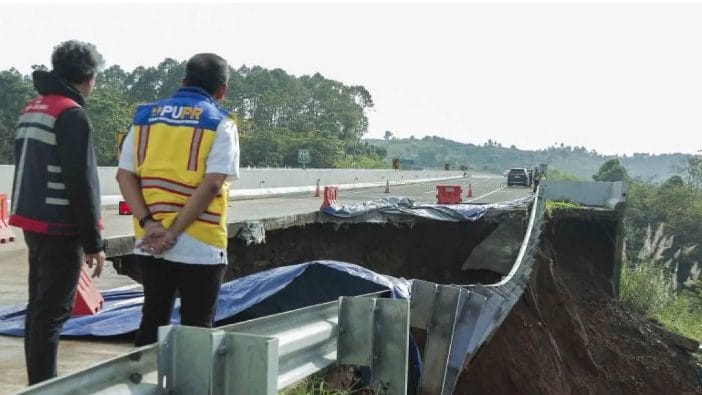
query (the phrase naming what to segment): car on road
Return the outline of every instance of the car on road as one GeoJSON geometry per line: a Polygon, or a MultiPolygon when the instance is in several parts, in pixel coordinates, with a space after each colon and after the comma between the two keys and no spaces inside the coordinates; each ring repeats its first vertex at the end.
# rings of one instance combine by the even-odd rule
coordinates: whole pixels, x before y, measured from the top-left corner
{"type": "Polygon", "coordinates": [[[507,186],[520,185],[527,187],[529,186],[529,179],[528,172],[526,168],[511,168],[507,176],[507,186]]]}

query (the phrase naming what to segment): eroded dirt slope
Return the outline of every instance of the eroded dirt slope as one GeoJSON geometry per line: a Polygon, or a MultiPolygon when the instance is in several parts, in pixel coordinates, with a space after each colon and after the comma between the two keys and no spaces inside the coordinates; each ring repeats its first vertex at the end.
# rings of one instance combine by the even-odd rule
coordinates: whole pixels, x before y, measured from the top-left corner
{"type": "Polygon", "coordinates": [[[613,241],[611,228],[594,221],[566,219],[548,224],[527,292],[489,342],[478,353],[460,379],[455,394],[689,394],[702,393],[702,370],[693,355],[665,342],[662,330],[656,324],[630,313],[613,297],[611,282],[606,268],[611,268],[613,241]]]}

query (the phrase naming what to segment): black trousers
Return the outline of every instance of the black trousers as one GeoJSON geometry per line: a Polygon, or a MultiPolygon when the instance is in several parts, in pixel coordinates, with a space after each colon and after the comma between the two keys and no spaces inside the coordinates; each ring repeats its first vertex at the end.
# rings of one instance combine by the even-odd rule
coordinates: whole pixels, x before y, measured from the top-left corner
{"type": "Polygon", "coordinates": [[[25,333],[24,342],[26,366],[30,385],[55,377],[57,373],[57,352],[60,333],[64,324],[71,317],[75,294],[83,260],[82,248],[77,236],[52,236],[28,232],[23,232],[29,252],[29,295],[25,323],[25,333]]]}
{"type": "Polygon", "coordinates": [[[170,324],[171,317],[177,290],[181,300],[180,312],[182,325],[202,327],[212,327],[216,311],[217,300],[224,272],[225,265],[209,265],[189,264],[173,262],[149,256],[138,256],[137,259],[141,269],[144,292],[144,304],[142,310],[142,320],[135,341],[136,347],[157,342],[158,327],[170,324]]]}

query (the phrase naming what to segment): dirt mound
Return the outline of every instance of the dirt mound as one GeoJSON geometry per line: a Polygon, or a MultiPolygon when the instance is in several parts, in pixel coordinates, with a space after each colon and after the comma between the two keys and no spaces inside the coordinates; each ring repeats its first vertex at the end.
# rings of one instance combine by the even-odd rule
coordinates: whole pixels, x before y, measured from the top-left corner
{"type": "Polygon", "coordinates": [[[612,228],[595,221],[579,219],[564,219],[548,225],[527,291],[492,338],[480,351],[459,379],[456,394],[652,394],[687,394],[702,393],[702,369],[691,354],[667,343],[662,329],[655,324],[630,313],[613,297],[610,276],[605,268],[612,266],[613,240],[612,228]]]}

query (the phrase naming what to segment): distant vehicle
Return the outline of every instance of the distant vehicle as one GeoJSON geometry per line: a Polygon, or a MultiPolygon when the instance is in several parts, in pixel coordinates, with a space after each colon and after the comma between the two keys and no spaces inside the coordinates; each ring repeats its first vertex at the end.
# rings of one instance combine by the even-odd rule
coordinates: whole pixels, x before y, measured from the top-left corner
{"type": "Polygon", "coordinates": [[[507,186],[520,185],[527,187],[529,186],[529,179],[528,172],[526,168],[513,168],[509,170],[507,178],[507,186]]]}
{"type": "Polygon", "coordinates": [[[506,169],[508,170],[504,170],[503,175],[503,176],[507,177],[510,171],[511,170],[506,169]]]}

